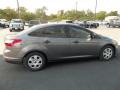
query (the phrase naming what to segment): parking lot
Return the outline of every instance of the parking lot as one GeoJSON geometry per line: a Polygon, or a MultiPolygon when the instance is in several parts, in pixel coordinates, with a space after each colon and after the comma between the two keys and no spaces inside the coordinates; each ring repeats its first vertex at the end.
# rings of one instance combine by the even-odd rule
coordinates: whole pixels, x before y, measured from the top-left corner
{"type": "MultiPolygon", "coordinates": [[[[17,65],[6,63],[3,59],[2,55],[4,47],[4,37],[8,34],[12,34],[17,33],[19,32],[14,32],[10,33],[8,28],[4,29],[0,28],[0,90],[119,90],[120,86],[119,87],[120,79],[120,55],[119,55],[115,58],[111,60],[113,61],[107,62],[99,61],[99,59],[95,58],[82,58],[75,60],[75,59],[58,62],[50,63],[47,66],[44,70],[37,72],[31,72],[27,70],[21,65],[17,65]]],[[[107,36],[116,40],[119,44],[120,45],[120,28],[107,28],[104,26],[102,26],[96,29],[90,29],[93,31],[100,34],[107,36]]],[[[120,51],[120,46],[119,48],[120,51]]]]}

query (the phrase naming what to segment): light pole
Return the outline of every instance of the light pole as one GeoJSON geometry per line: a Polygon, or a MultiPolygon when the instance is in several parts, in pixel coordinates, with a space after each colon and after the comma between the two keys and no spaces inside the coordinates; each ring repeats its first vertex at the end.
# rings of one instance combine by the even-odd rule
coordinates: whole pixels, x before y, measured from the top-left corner
{"type": "Polygon", "coordinates": [[[78,5],[78,1],[76,1],[75,4],[75,11],[76,17],[75,15],[77,21],[77,17],[78,5]]]}
{"type": "Polygon", "coordinates": [[[19,5],[19,1],[17,0],[17,8],[18,14],[18,18],[20,18],[20,14],[19,5]]]}
{"type": "Polygon", "coordinates": [[[96,0],[95,7],[95,15],[94,19],[96,20],[96,16],[97,8],[97,0],[96,0]]]}
{"type": "Polygon", "coordinates": [[[75,6],[75,10],[77,14],[77,12],[78,2],[76,1],[75,6]]]}

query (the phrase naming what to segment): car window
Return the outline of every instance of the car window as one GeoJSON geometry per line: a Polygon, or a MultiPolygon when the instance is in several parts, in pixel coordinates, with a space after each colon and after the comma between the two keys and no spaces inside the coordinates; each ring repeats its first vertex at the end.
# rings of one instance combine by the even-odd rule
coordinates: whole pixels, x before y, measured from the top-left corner
{"type": "Polygon", "coordinates": [[[37,21],[30,21],[30,24],[39,24],[40,22],[36,20],[37,21]]]}
{"type": "Polygon", "coordinates": [[[22,23],[22,21],[18,20],[12,20],[11,23],[22,23]]]}
{"type": "Polygon", "coordinates": [[[51,27],[46,27],[38,29],[33,32],[29,34],[30,36],[39,37],[50,37],[61,38],[65,38],[66,36],[65,32],[64,27],[58,26],[49,26],[51,27]]]}
{"type": "Polygon", "coordinates": [[[78,38],[87,39],[90,35],[90,33],[81,28],[77,27],[69,27],[69,33],[71,38],[78,38]]]}

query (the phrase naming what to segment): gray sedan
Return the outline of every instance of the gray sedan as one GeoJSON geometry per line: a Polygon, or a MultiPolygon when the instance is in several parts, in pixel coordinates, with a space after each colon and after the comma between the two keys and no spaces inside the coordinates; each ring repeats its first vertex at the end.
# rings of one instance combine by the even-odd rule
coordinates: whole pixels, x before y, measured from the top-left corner
{"type": "Polygon", "coordinates": [[[116,54],[117,52],[118,45],[116,41],[111,39],[97,34],[89,30],[78,26],[73,24],[40,24],[42,25],[37,25],[32,27],[17,34],[17,35],[6,37],[5,42],[4,57],[5,61],[9,62],[10,63],[21,63],[28,69],[32,71],[37,71],[43,69],[47,62],[64,59],[76,58],[85,57],[99,57],[101,61],[102,60],[107,61],[111,60],[116,54]]]}

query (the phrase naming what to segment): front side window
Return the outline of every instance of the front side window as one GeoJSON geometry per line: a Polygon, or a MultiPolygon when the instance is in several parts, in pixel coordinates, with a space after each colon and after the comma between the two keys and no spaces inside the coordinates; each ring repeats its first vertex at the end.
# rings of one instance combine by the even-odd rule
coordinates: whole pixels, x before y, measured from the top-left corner
{"type": "Polygon", "coordinates": [[[64,27],[58,26],[51,26],[47,27],[38,29],[33,32],[29,34],[30,36],[41,37],[49,37],[62,38],[66,37],[65,30],[64,32],[64,27]]]}
{"type": "Polygon", "coordinates": [[[75,38],[88,39],[88,38],[90,35],[90,33],[86,31],[81,28],[77,27],[69,27],[69,33],[71,38],[75,38]]]}

